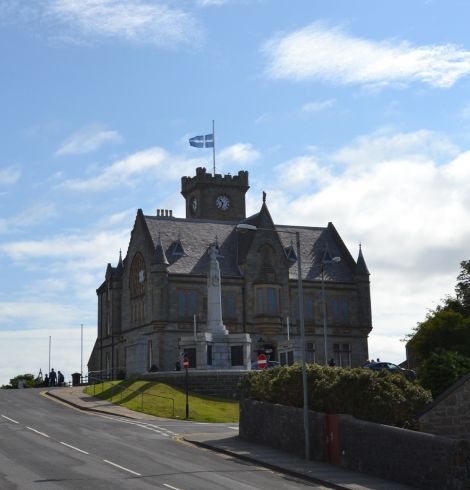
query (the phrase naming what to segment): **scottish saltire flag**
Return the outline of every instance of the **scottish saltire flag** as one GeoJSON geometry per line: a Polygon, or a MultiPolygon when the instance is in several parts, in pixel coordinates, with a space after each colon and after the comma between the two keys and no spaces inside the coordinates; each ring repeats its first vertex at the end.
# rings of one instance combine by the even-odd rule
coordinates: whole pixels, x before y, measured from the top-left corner
{"type": "Polygon", "coordinates": [[[208,134],[206,135],[201,135],[190,138],[189,141],[190,146],[191,146],[199,148],[213,148],[214,146],[214,135],[212,134],[208,134]]]}

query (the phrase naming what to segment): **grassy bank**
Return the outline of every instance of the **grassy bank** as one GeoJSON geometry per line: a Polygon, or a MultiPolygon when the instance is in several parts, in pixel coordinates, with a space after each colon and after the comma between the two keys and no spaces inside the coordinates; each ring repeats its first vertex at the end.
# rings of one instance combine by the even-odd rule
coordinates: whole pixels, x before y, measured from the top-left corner
{"type": "MultiPolygon", "coordinates": [[[[114,381],[87,387],[84,391],[88,394],[107,400],[133,410],[157,416],[163,417],[185,419],[186,396],[184,391],[159,382],[147,381],[114,381]]],[[[205,422],[239,422],[239,401],[225,400],[189,394],[189,420],[205,422]]]]}

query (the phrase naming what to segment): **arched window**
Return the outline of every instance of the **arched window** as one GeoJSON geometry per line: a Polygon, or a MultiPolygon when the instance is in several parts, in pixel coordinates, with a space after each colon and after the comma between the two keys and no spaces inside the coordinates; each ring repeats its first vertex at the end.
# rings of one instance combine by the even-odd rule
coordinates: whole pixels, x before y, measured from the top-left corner
{"type": "Polygon", "coordinates": [[[134,256],[131,266],[129,280],[129,287],[131,299],[145,294],[145,283],[147,279],[147,275],[144,258],[141,253],[137,252],[134,256]]]}

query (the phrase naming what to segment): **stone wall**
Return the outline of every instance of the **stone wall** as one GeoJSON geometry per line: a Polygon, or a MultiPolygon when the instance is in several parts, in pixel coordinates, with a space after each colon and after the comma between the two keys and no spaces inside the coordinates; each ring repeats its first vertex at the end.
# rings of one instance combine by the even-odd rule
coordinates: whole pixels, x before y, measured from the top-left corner
{"type": "MultiPolygon", "coordinates": [[[[303,409],[242,399],[240,403],[240,414],[239,431],[240,437],[245,439],[288,451],[301,457],[305,456],[304,448],[303,409]]],[[[309,416],[310,442],[310,450],[312,459],[323,461],[326,457],[326,450],[324,442],[326,437],[324,415],[310,411],[309,416]]]]}
{"type": "MultiPolygon", "coordinates": [[[[331,462],[335,461],[340,466],[428,490],[461,490],[469,488],[470,476],[470,446],[468,442],[358,420],[348,415],[338,415],[339,428],[337,450],[337,458],[331,456],[331,445],[327,446],[328,435],[326,428],[326,415],[310,411],[310,443],[312,459],[331,462]]],[[[240,407],[240,437],[291,452],[303,456],[304,441],[302,409],[265,403],[251,400],[242,400],[240,407]]]]}
{"type": "Polygon", "coordinates": [[[422,431],[454,438],[460,438],[470,440],[470,373],[458,381],[441,395],[419,415],[419,419],[420,427],[422,431]]]}
{"type": "MultiPolygon", "coordinates": [[[[239,383],[241,378],[247,371],[239,371],[231,370],[227,371],[219,370],[189,370],[188,378],[189,388],[190,392],[208,396],[212,396],[229,399],[240,399],[240,394],[239,383]]],[[[164,383],[179,389],[185,389],[185,370],[181,371],[156,373],[150,373],[139,376],[139,379],[150,380],[164,383]]]]}

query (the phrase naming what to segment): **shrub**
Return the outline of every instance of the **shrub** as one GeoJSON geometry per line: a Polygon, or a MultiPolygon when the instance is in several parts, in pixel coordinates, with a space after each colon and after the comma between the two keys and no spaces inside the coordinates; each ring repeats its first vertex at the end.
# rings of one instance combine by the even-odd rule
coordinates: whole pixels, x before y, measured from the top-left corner
{"type": "Polygon", "coordinates": [[[470,371],[470,358],[462,355],[456,352],[443,351],[433,353],[426,359],[418,371],[419,381],[424,388],[431,390],[433,397],[436,397],[444,391],[459,379],[470,371]]]}
{"type": "MultiPolygon", "coordinates": [[[[416,413],[427,403],[431,401],[430,393],[415,383],[398,374],[392,374],[384,370],[379,372],[358,368],[353,369],[324,367],[316,364],[308,364],[307,368],[309,408],[315,411],[329,413],[343,413],[352,415],[359,419],[403,427],[409,426],[416,413]]],[[[245,397],[267,402],[299,407],[303,407],[303,395],[301,366],[296,364],[289,367],[281,367],[260,371],[254,371],[243,377],[241,382],[242,392],[245,397]]]]}

